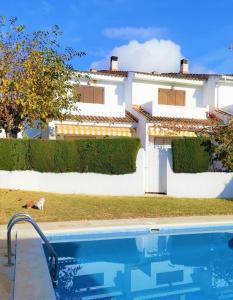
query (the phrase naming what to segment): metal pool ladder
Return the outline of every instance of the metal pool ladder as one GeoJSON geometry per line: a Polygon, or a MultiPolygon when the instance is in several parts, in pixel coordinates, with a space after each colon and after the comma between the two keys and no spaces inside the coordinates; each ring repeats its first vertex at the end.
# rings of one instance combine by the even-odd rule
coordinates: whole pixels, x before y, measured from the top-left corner
{"type": "Polygon", "coordinates": [[[14,225],[18,223],[23,221],[28,222],[32,225],[39,235],[45,244],[46,247],[50,254],[49,262],[50,264],[50,272],[53,284],[55,285],[57,284],[58,272],[58,257],[54,249],[38,225],[35,221],[30,215],[23,213],[16,213],[9,221],[7,227],[7,246],[8,264],[9,266],[13,265],[12,260],[12,250],[11,235],[11,231],[14,225]]]}

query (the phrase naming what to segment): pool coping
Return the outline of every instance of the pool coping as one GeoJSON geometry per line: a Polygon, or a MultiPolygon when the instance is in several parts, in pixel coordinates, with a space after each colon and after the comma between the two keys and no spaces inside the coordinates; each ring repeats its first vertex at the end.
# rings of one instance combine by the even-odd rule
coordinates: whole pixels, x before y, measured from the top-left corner
{"type": "MultiPolygon", "coordinates": [[[[16,264],[15,271],[13,300],[42,300],[54,300],[56,299],[49,272],[41,241],[34,230],[27,224],[16,225],[17,239],[16,264]],[[38,274],[43,274],[43,276],[38,276],[38,274]]],[[[169,217],[169,223],[165,218],[155,219],[119,220],[99,220],[95,220],[87,222],[73,222],[39,223],[45,235],[76,233],[83,234],[93,232],[97,233],[101,231],[112,231],[116,232],[120,230],[132,230],[153,228],[166,229],[171,228],[175,229],[184,227],[193,230],[194,227],[199,228],[203,226],[209,227],[218,226],[233,226],[233,216],[219,216],[211,218],[201,217],[192,217],[192,221],[188,218],[176,218],[175,220],[169,217]],[[82,228],[77,226],[83,224],[82,228]]]]}

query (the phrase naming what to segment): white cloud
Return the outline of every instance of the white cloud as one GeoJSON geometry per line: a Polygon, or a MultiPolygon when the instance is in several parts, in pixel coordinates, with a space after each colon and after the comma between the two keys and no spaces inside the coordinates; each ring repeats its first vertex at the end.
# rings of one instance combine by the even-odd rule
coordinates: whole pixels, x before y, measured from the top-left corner
{"type": "Polygon", "coordinates": [[[121,38],[130,40],[135,39],[145,40],[149,39],[153,37],[157,37],[163,33],[164,29],[157,27],[121,27],[119,28],[106,28],[103,32],[104,35],[109,38],[121,38]]]}
{"type": "Polygon", "coordinates": [[[152,39],[141,43],[135,40],[130,41],[129,43],[119,47],[115,47],[109,54],[108,56],[101,60],[96,62],[92,62],[92,68],[103,69],[109,68],[109,58],[112,54],[119,57],[119,69],[123,70],[136,71],[145,71],[150,72],[154,71],[163,72],[175,72],[179,70],[180,60],[182,58],[181,49],[179,45],[175,43],[170,40],[164,40],[152,39]]]}

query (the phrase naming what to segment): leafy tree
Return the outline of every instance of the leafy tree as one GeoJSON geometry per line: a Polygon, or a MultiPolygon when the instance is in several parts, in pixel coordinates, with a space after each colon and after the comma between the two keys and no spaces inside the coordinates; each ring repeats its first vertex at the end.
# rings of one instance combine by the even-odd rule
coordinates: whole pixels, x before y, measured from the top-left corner
{"type": "Polygon", "coordinates": [[[228,124],[215,126],[212,131],[211,133],[212,147],[212,151],[214,159],[214,160],[218,160],[222,162],[223,166],[229,171],[233,171],[233,120],[231,120],[228,124]]]}
{"type": "Polygon", "coordinates": [[[62,34],[56,25],[50,30],[37,31],[30,33],[27,32],[25,27],[17,24],[17,18],[6,19],[3,17],[0,18],[0,127],[4,129],[7,137],[16,137],[21,127],[26,123],[31,127],[36,120],[40,120],[41,126],[48,124],[50,119],[64,119],[76,105],[77,99],[70,91],[72,87],[70,81],[75,72],[69,63],[73,57],[85,55],[84,53],[75,51],[71,48],[67,48],[62,51],[59,42],[59,38],[62,34]]]}

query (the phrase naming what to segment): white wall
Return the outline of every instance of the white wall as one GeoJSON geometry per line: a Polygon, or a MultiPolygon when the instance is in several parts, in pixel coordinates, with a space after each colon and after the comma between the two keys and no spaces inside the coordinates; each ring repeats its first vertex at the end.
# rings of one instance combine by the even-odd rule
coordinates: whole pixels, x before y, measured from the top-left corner
{"type": "Polygon", "coordinates": [[[27,190],[45,192],[49,192],[75,194],[102,195],[132,195],[136,196],[144,194],[144,150],[140,148],[137,158],[137,169],[135,173],[122,175],[110,175],[91,173],[62,173],[58,174],[54,173],[41,173],[33,171],[0,171],[0,189],[12,189],[27,190]]]}
{"type": "Polygon", "coordinates": [[[212,110],[216,107],[216,82],[218,81],[219,77],[217,76],[210,76],[208,80],[205,83],[203,90],[203,97],[204,105],[209,105],[211,111],[212,110]]]}
{"type": "Polygon", "coordinates": [[[192,107],[182,106],[178,106],[164,105],[158,104],[154,106],[154,116],[164,116],[174,118],[182,118],[201,119],[206,119],[207,114],[209,110],[208,107],[192,107]]]}
{"type": "Polygon", "coordinates": [[[167,195],[175,197],[206,198],[233,198],[233,173],[217,172],[191,173],[174,173],[172,169],[172,158],[170,153],[169,157],[169,161],[167,165],[167,195]]]}
{"type": "Polygon", "coordinates": [[[217,89],[217,104],[218,108],[223,109],[223,110],[228,112],[233,113],[233,83],[231,84],[229,84],[219,83],[217,89]]]}
{"type": "Polygon", "coordinates": [[[155,116],[177,117],[182,118],[198,118],[205,119],[208,108],[203,99],[203,87],[197,86],[190,86],[178,84],[164,84],[157,82],[148,82],[138,81],[132,83],[132,101],[134,105],[141,105],[146,111],[155,116]],[[158,88],[164,88],[169,89],[172,87],[176,89],[184,90],[186,94],[185,105],[184,107],[173,106],[167,105],[162,105],[158,104],[158,88]]]}
{"type": "Polygon", "coordinates": [[[110,102],[108,100],[105,104],[101,104],[83,103],[79,102],[77,106],[79,110],[71,112],[75,115],[75,114],[82,115],[93,116],[118,117],[124,117],[125,115],[125,103],[124,103],[120,105],[108,103],[110,102]]]}

